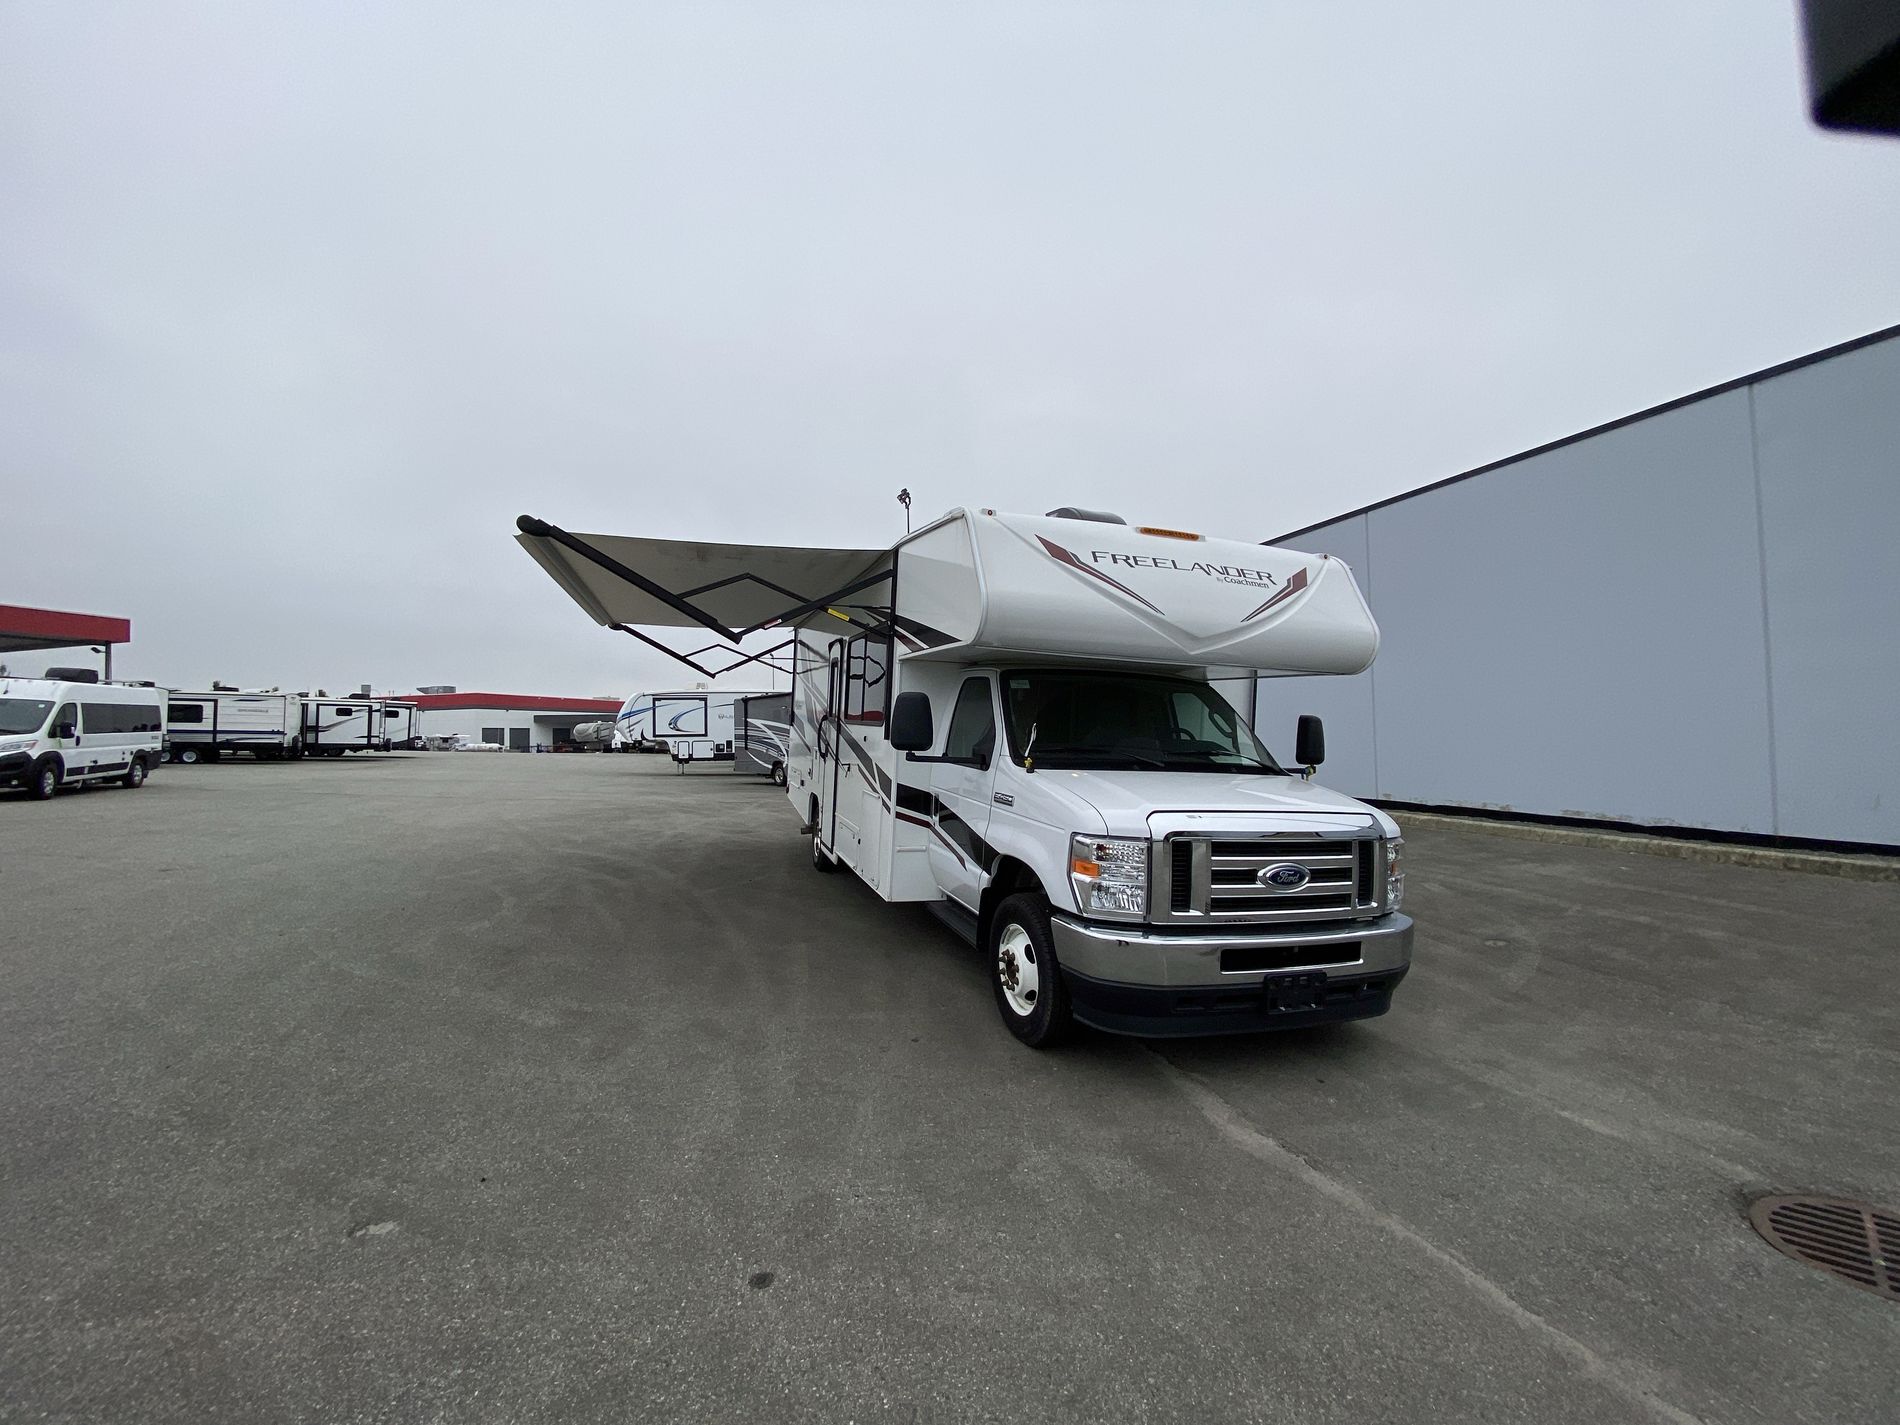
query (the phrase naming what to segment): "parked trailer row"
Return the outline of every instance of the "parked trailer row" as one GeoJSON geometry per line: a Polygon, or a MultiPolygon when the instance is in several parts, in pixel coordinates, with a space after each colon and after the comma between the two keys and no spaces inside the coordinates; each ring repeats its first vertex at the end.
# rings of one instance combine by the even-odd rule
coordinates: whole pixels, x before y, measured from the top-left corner
{"type": "Polygon", "coordinates": [[[186,763],[218,759],[222,755],[247,753],[261,761],[316,756],[340,757],[348,752],[412,749],[421,746],[416,704],[389,699],[309,697],[302,694],[219,689],[211,692],[172,691],[170,699],[168,751],[171,758],[186,763]]]}

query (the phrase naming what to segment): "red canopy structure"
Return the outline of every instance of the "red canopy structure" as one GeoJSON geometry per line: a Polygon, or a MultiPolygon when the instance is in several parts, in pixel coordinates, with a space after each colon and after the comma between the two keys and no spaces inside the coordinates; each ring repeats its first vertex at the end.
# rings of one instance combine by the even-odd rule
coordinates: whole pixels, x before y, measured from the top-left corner
{"type": "Polygon", "coordinates": [[[100,647],[104,652],[103,678],[110,679],[112,647],[131,641],[131,625],[128,619],[106,616],[0,604],[0,653],[19,651],[85,646],[100,647]]]}

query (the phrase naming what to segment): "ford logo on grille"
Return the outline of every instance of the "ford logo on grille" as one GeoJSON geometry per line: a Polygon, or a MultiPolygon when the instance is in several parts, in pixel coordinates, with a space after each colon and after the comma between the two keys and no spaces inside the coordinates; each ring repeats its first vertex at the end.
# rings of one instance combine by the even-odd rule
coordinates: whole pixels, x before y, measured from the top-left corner
{"type": "Polygon", "coordinates": [[[1275,890],[1288,891],[1300,889],[1308,884],[1312,875],[1306,866],[1292,863],[1280,863],[1263,869],[1258,874],[1257,880],[1264,887],[1275,890]]]}

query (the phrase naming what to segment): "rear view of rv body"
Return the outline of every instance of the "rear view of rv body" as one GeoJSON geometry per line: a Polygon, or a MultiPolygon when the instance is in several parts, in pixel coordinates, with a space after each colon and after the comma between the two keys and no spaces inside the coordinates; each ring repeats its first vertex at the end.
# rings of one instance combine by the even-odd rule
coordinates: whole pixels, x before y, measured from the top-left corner
{"type": "Polygon", "coordinates": [[[820,872],[845,864],[887,900],[926,902],[982,947],[1001,1019],[1026,1044],[1053,1043],[1075,1019],[1112,1031],[1163,1036],[1296,1027],[1383,1014],[1411,962],[1412,922],[1400,912],[1403,884],[1398,828],[1386,814],[1310,781],[1324,748],[1317,719],[1303,719],[1289,772],[1219,690],[1223,679],[1249,674],[1353,674],[1373,662],[1379,633],[1348,567],[1334,558],[1094,519],[958,510],[884,551],[744,547],[567,533],[527,516],[519,524],[523,546],[602,625],[701,626],[731,640],[790,627],[796,636],[787,789],[820,872]]]}

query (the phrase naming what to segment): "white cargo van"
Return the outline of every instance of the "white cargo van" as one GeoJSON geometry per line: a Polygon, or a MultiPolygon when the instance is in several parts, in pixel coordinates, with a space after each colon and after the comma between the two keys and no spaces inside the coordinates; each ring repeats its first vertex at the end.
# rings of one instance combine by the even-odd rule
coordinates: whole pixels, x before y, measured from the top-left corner
{"type": "Polygon", "coordinates": [[[165,730],[165,691],[146,685],[0,678],[0,785],[21,785],[36,799],[50,799],[61,786],[113,782],[136,789],[159,763],[165,730]]]}
{"type": "Polygon", "coordinates": [[[1180,1035],[1298,1027],[1382,1015],[1410,965],[1414,926],[1403,914],[1399,827],[1383,812],[1311,782],[1324,742],[1318,719],[1302,719],[1292,765],[1279,761],[1218,690],[1223,680],[1260,674],[1353,674],[1373,662],[1379,634],[1349,569],[1338,560],[1069,511],[1038,517],[959,509],[885,550],[789,550],[572,534],[524,516],[520,542],[601,624],[704,626],[734,642],[769,627],[798,629],[788,791],[819,871],[844,863],[886,900],[926,902],[983,948],[999,1014],[1014,1035],[1036,1047],[1059,1040],[1074,1019],[1123,1034],[1180,1035]]]}

